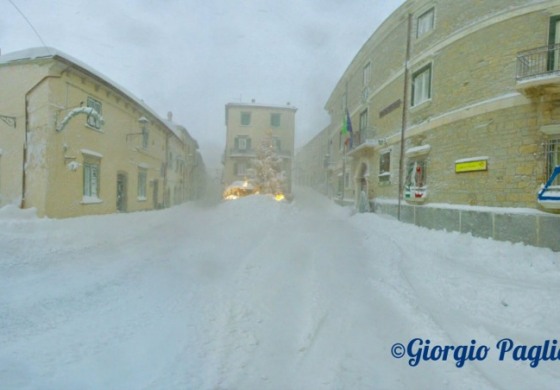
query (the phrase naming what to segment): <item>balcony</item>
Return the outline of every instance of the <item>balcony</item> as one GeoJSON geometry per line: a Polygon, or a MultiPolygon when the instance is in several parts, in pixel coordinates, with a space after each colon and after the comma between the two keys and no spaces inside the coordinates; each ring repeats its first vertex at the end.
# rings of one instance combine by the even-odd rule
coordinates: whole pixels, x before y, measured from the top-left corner
{"type": "Polygon", "coordinates": [[[244,149],[237,148],[233,148],[229,149],[228,157],[256,157],[257,154],[255,149],[249,148],[244,149]]]}
{"type": "MultiPolygon", "coordinates": [[[[244,149],[234,148],[230,148],[226,157],[245,158],[256,158],[258,154],[257,150],[252,148],[244,149]]],[[[275,152],[277,156],[286,159],[291,159],[293,155],[293,151],[282,149],[276,149],[275,152]]]]}
{"type": "Polygon", "coordinates": [[[350,155],[356,154],[360,152],[368,149],[372,149],[376,146],[382,145],[383,141],[379,139],[375,138],[376,133],[376,129],[371,127],[358,131],[354,131],[352,135],[352,144],[348,153],[350,155]]]}
{"type": "Polygon", "coordinates": [[[521,90],[526,93],[530,91],[542,91],[551,93],[560,92],[560,44],[556,44],[533,49],[518,53],[517,58],[517,69],[516,73],[517,85],[517,89],[521,90]]]}

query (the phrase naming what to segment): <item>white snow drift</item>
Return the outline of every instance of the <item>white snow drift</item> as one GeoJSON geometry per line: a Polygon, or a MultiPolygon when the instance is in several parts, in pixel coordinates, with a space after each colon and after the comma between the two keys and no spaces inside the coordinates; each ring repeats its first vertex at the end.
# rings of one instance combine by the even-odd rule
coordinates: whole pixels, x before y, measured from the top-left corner
{"type": "Polygon", "coordinates": [[[353,214],[314,194],[299,191],[293,203],[279,203],[265,196],[252,196],[212,207],[190,204],[162,211],[56,220],[34,218],[28,212],[4,208],[0,214],[0,389],[432,389],[439,388],[476,389],[553,388],[560,380],[560,360],[540,360],[535,368],[527,356],[548,341],[549,352],[558,338],[560,279],[559,254],[543,249],[418,228],[374,214],[353,214]],[[457,367],[457,350],[468,351],[474,353],[488,347],[486,358],[457,367]],[[498,341],[509,338],[516,346],[499,360],[498,341]],[[391,352],[408,354],[398,360],[391,352]]]}

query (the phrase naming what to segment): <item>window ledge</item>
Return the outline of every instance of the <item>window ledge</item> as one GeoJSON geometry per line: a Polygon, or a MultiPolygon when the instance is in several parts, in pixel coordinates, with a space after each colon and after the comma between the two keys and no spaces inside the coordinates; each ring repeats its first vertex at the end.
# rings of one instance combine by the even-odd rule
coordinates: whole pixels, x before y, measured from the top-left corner
{"type": "Polygon", "coordinates": [[[540,132],[546,135],[553,136],[555,136],[560,135],[560,124],[548,124],[550,125],[541,126],[540,128],[540,132]]]}
{"type": "Polygon", "coordinates": [[[139,201],[143,201],[141,202],[147,201],[147,198],[145,197],[137,197],[138,202],[139,201]]]}
{"type": "Polygon", "coordinates": [[[408,158],[423,156],[427,155],[430,151],[431,149],[431,145],[427,144],[410,148],[405,151],[405,156],[408,158]]]}
{"type": "Polygon", "coordinates": [[[432,101],[432,97],[431,97],[427,99],[410,107],[410,111],[413,112],[430,106],[432,101]]]}
{"type": "Polygon", "coordinates": [[[104,156],[100,153],[92,150],[86,149],[80,149],[80,152],[84,155],[100,159],[104,156]]]}
{"type": "Polygon", "coordinates": [[[81,203],[82,204],[98,204],[103,202],[103,200],[97,197],[93,196],[83,196],[81,203]]]}

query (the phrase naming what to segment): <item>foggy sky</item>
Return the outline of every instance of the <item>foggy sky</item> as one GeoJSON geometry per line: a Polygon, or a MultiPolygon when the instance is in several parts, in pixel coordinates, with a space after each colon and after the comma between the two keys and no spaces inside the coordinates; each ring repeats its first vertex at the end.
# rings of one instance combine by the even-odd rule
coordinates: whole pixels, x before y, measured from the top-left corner
{"type": "Polygon", "coordinates": [[[385,18],[405,0],[280,0],[56,0],[0,0],[0,49],[2,54],[46,44],[82,61],[134,94],[163,117],[172,110],[174,121],[186,127],[199,144],[204,160],[211,170],[218,168],[225,141],[224,106],[230,102],[249,102],[253,99],[262,104],[282,105],[289,102],[298,109],[296,116],[296,146],[301,146],[326,126],[329,119],[323,108],[335,85],[360,48],[385,18]],[[12,4],[16,5],[38,32],[41,40],[12,4]]]}

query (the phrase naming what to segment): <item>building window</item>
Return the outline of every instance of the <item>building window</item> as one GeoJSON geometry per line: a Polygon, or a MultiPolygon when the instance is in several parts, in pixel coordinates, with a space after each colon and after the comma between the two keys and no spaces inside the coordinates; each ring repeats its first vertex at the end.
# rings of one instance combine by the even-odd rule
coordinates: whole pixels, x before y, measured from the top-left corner
{"type": "Polygon", "coordinates": [[[280,127],[281,120],[280,122],[280,120],[281,118],[279,113],[272,113],[270,116],[270,121],[271,127],[280,127]]]}
{"type": "Polygon", "coordinates": [[[435,10],[436,9],[432,8],[420,15],[417,19],[417,39],[424,35],[433,30],[434,26],[435,14],[435,10]]]}
{"type": "Polygon", "coordinates": [[[416,106],[431,99],[431,90],[432,68],[431,64],[413,74],[412,93],[412,100],[411,105],[416,106]]]}
{"type": "Polygon", "coordinates": [[[367,128],[368,124],[368,111],[367,109],[360,113],[359,124],[359,128],[360,132],[364,132],[367,128]]]}
{"type": "MultiPolygon", "coordinates": [[[[560,44],[560,15],[555,15],[550,19],[549,32],[549,46],[557,45],[560,44]]],[[[548,58],[547,71],[556,71],[560,69],[560,54],[558,49],[552,50],[548,53],[548,58]]]]}
{"type": "Polygon", "coordinates": [[[146,126],[142,126],[142,147],[145,149],[147,149],[149,140],[149,135],[148,130],[146,126]]]}
{"type": "Polygon", "coordinates": [[[100,118],[102,114],[102,106],[101,102],[91,97],[87,97],[87,107],[93,108],[99,115],[98,116],[92,115],[88,115],[87,118],[87,124],[92,127],[96,129],[100,129],[102,124],[100,118]]]}
{"type": "Polygon", "coordinates": [[[246,176],[247,174],[247,169],[248,167],[246,162],[238,162],[236,163],[235,164],[235,174],[238,176],[246,176]]]}
{"type": "Polygon", "coordinates": [[[370,82],[371,72],[371,63],[368,63],[364,66],[363,71],[363,85],[364,87],[368,86],[370,82]]]}
{"type": "Polygon", "coordinates": [[[366,134],[368,125],[368,111],[367,109],[360,113],[359,122],[359,133],[354,136],[355,137],[354,144],[357,145],[361,144],[367,137],[368,139],[368,135],[366,134]]]}
{"type": "Polygon", "coordinates": [[[99,198],[100,182],[99,176],[100,172],[100,164],[99,160],[95,159],[86,159],[83,164],[84,179],[83,188],[83,194],[84,198],[99,198]]]}
{"type": "MultiPolygon", "coordinates": [[[[560,165],[560,139],[554,139],[549,141],[545,144],[546,160],[547,171],[546,174],[546,181],[552,175],[553,171],[556,166],[560,165]]],[[[560,185],[560,177],[557,177],[552,184],[556,186],[560,185]]]]}
{"type": "Polygon", "coordinates": [[[251,113],[249,112],[241,112],[241,125],[245,126],[249,126],[251,123],[251,113]]]}
{"type": "Polygon", "coordinates": [[[379,161],[379,182],[382,183],[388,183],[390,180],[390,161],[391,151],[386,151],[381,153],[379,161]]]}
{"type": "Polygon", "coordinates": [[[271,141],[272,142],[272,146],[274,151],[279,152],[281,151],[281,141],[279,138],[275,137],[273,137],[271,141]]]}
{"type": "Polygon", "coordinates": [[[144,168],[139,168],[138,177],[138,183],[137,194],[138,200],[146,200],[147,178],[147,170],[144,168]]]}
{"type": "Polygon", "coordinates": [[[235,137],[235,149],[238,151],[246,151],[250,150],[251,146],[251,140],[249,137],[245,136],[235,137]]]}

